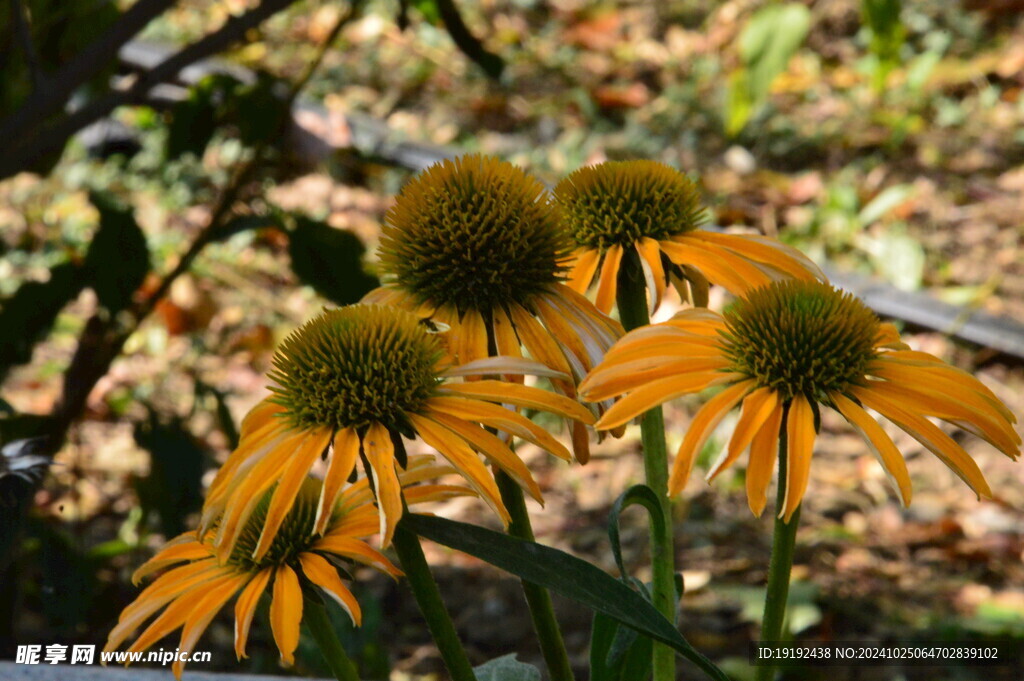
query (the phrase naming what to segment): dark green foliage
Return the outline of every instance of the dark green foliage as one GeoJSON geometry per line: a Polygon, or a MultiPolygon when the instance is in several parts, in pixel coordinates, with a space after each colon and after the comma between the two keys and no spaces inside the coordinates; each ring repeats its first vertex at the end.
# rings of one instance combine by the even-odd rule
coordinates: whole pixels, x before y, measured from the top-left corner
{"type": "Polygon", "coordinates": [[[88,285],[94,289],[101,305],[112,315],[126,308],[132,301],[134,293],[143,283],[150,267],[150,258],[146,239],[131,210],[106,193],[92,192],[89,199],[100,213],[99,227],[86,255],[85,264],[88,285]]]}
{"type": "Polygon", "coordinates": [[[289,252],[293,271],[302,283],[312,286],[318,294],[338,305],[345,305],[357,302],[368,292],[378,285],[378,279],[364,272],[362,263],[365,247],[355,235],[348,231],[331,227],[325,223],[297,215],[294,228],[289,234],[289,252]]]}
{"type": "Polygon", "coordinates": [[[231,101],[239,85],[238,79],[222,74],[215,74],[206,77],[190,89],[188,97],[174,106],[169,113],[168,135],[166,145],[166,155],[168,159],[175,159],[186,153],[192,153],[198,157],[202,156],[218,125],[223,120],[226,103],[231,101]]]}
{"type": "Polygon", "coordinates": [[[28,282],[21,285],[15,294],[3,302],[0,311],[0,382],[4,379],[11,368],[31,360],[34,345],[48,335],[58,315],[65,305],[77,296],[86,282],[80,267],[67,262],[51,269],[49,281],[43,282],[28,282]]]}
{"type": "Polygon", "coordinates": [[[137,493],[144,510],[157,513],[161,532],[168,537],[172,537],[186,530],[186,516],[199,509],[202,502],[202,490],[201,479],[209,458],[205,449],[186,429],[185,424],[175,418],[165,422],[160,420],[155,412],[151,411],[147,421],[136,425],[134,434],[137,444],[151,454],[151,468],[149,476],[136,482],[137,493]]]}
{"type": "Polygon", "coordinates": [[[628,586],[589,563],[558,550],[491,530],[447,519],[408,513],[401,522],[418,535],[483,560],[525,580],[559,593],[671,647],[695,664],[711,678],[728,681],[724,673],[685,640],[674,625],[664,618],[649,601],[628,586]]]}

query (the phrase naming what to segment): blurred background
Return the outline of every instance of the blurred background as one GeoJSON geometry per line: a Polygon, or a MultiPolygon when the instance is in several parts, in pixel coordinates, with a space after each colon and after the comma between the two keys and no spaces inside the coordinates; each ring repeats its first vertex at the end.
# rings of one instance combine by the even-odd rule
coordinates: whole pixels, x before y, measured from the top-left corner
{"type": "MultiPolygon", "coordinates": [[[[374,0],[354,6],[334,0],[7,0],[0,22],[0,391],[0,659],[12,659],[16,644],[102,643],[121,609],[138,593],[128,577],[165,539],[190,528],[214,469],[237,442],[239,418],[266,393],[266,374],[276,343],[325,305],[353,303],[376,284],[374,249],[390,199],[413,173],[442,158],[473,150],[501,156],[553,183],[581,165],[609,159],[654,158],[686,171],[701,184],[714,226],[762,232],[801,248],[898,324],[910,343],[978,375],[1018,415],[1024,411],[1024,3],[1017,0],[877,0],[593,2],[578,0],[374,0]]],[[[891,429],[914,477],[914,503],[902,510],[862,439],[825,413],[796,554],[790,628],[805,639],[1024,640],[1024,496],[1020,468],[977,439],[956,436],[979,461],[997,497],[982,504],[938,461],[902,432],[891,429]]],[[[688,639],[740,679],[750,678],[745,644],[756,638],[769,552],[770,520],[750,517],[738,468],[709,486],[696,474],[677,505],[677,544],[686,584],[681,625],[688,639]]],[[[586,467],[569,467],[524,446],[548,504],[532,507],[538,539],[614,570],[605,525],[610,504],[629,485],[642,480],[637,430],[603,443],[586,467]]],[[[475,663],[510,652],[540,663],[517,582],[468,557],[427,545],[444,592],[475,663]]],[[[366,624],[345,640],[369,680],[445,678],[405,586],[358,573],[366,624]]],[[[264,616],[257,616],[245,663],[233,660],[230,617],[219,619],[199,647],[215,651],[203,669],[327,675],[309,641],[291,673],[279,667],[264,616]]],[[[791,679],[934,679],[936,670],[866,668],[790,671],[791,679]]],[[[574,662],[585,673],[591,615],[574,604],[557,602],[574,662]]],[[[630,511],[622,529],[628,563],[647,577],[645,517],[630,511]]],[[[669,445],[678,444],[697,403],[682,400],[668,408],[669,445]]],[[[494,523],[483,507],[462,499],[435,511],[470,522],[494,523]]],[[[943,679],[999,679],[1004,670],[947,668],[943,679]]],[[[724,444],[728,423],[704,453],[702,467],[724,444]]]]}

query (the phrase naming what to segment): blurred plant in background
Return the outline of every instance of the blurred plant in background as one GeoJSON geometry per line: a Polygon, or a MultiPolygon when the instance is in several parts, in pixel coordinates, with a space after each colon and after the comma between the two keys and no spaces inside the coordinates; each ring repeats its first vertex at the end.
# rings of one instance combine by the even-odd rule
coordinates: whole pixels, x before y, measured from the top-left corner
{"type": "MultiPolygon", "coordinates": [[[[187,524],[214,465],[238,443],[237,418],[253,404],[277,341],[324,305],[354,302],[378,283],[369,251],[390,198],[413,172],[460,148],[504,157],[552,182],[583,164],[608,159],[654,158],[699,176],[712,224],[751,226],[811,253],[909,289],[927,288],[985,311],[1022,318],[1021,212],[1024,97],[1024,29],[1004,3],[864,0],[729,3],[501,2],[368,2],[354,15],[346,3],[322,0],[72,2],[14,0],[0,15],[0,127],[7,145],[0,166],[0,443],[7,465],[0,473],[28,514],[3,511],[0,538],[0,582],[16,586],[0,595],[0,657],[8,657],[15,640],[92,641],[132,596],[124,577],[165,538],[187,524]],[[37,472],[56,451],[56,463],[41,484],[37,472]]],[[[1019,576],[1008,560],[999,566],[984,557],[1014,555],[1015,536],[998,530],[1000,544],[977,528],[1004,521],[993,511],[987,516],[904,517],[930,540],[892,550],[920,557],[936,596],[905,616],[915,626],[1021,634],[1024,612],[1009,585],[1019,576]],[[971,589],[927,559],[937,551],[982,573],[971,589]]],[[[806,522],[822,540],[809,571],[856,570],[873,533],[858,531],[856,495],[872,487],[857,476],[826,511],[806,522]]],[[[368,677],[384,678],[389,661],[381,642],[397,634],[379,613],[387,593],[370,584],[363,593],[365,625],[347,638],[368,677]]],[[[964,366],[981,365],[1005,398],[1021,386],[1018,366],[986,348],[957,345],[933,334],[921,340],[964,366]]],[[[749,557],[706,552],[688,558],[688,583],[749,557]]],[[[844,607],[822,579],[817,602],[827,627],[844,607]]],[[[698,546],[714,545],[712,534],[749,529],[708,524],[691,535],[698,546]]],[[[708,620],[735,624],[727,606],[708,604],[708,620]]],[[[877,607],[898,623],[911,598],[877,607]]],[[[255,653],[251,670],[277,670],[276,656],[255,653]]],[[[598,487],[581,472],[580,499],[598,487]]],[[[871,572],[864,589],[891,583],[871,572]]],[[[702,498],[686,511],[705,518],[702,498]]],[[[845,617],[866,627],[855,608],[845,617]]]]}

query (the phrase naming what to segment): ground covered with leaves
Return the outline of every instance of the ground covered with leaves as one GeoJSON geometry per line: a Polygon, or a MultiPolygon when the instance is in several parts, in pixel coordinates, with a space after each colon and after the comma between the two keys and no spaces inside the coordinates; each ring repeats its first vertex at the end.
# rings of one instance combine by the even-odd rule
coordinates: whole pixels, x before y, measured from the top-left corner
{"type": "MultiPolygon", "coordinates": [[[[462,5],[470,27],[507,66],[496,82],[456,49],[425,3],[409,3],[408,28],[399,28],[394,3],[370,3],[362,17],[348,24],[307,92],[337,118],[360,113],[385,121],[395,138],[501,155],[552,183],[582,164],[617,158],[654,158],[682,168],[699,181],[715,225],[776,235],[815,258],[956,304],[1024,321],[1024,25],[1013,2],[907,2],[895,23],[865,24],[859,1],[819,0],[790,16],[771,16],[758,1],[636,3],[490,0],[462,5]],[[765,57],[749,45],[777,33],[765,57]]],[[[365,266],[372,275],[380,220],[409,171],[339,151],[314,163],[299,155],[250,193],[253,219],[206,248],[189,273],[178,279],[93,391],[36,503],[14,573],[20,586],[4,607],[19,641],[98,643],[135,592],[127,576],[163,539],[189,527],[216,465],[232,449],[240,417],[264,395],[275,344],[328,302],[305,272],[323,240],[356,237],[368,248],[365,266]],[[265,217],[278,210],[302,214],[309,223],[286,234],[265,217]]],[[[888,428],[908,460],[915,499],[903,510],[866,445],[834,414],[824,413],[798,538],[790,623],[795,635],[811,639],[963,640],[992,637],[1024,641],[1024,494],[1021,468],[975,438],[956,435],[985,472],[996,498],[980,504],[954,475],[906,434],[888,428]]],[[[139,107],[116,115],[141,132],[141,150],[131,158],[94,158],[74,146],[46,179],[26,173],[0,184],[0,297],[13,296],[21,282],[46,280],[54,266],[86,259],[100,215],[88,192],[102,189],[130,200],[159,274],[168,270],[209,217],[211,204],[244,150],[235,138],[219,131],[193,154],[186,144],[168,158],[174,116],[139,107]]],[[[687,638],[739,679],[750,678],[746,645],[756,637],[770,546],[770,518],[753,518],[746,506],[742,470],[732,470],[710,486],[696,473],[676,505],[677,549],[686,587],[679,621],[687,638]]],[[[623,438],[603,441],[586,467],[568,466],[524,445],[522,449],[544,492],[546,506],[530,506],[538,539],[616,572],[605,528],[610,505],[627,486],[642,481],[638,428],[630,426],[623,438]]],[[[511,652],[541,664],[517,581],[471,558],[428,544],[428,555],[475,663],[511,652]]],[[[439,660],[405,586],[359,574],[367,624],[349,639],[367,678],[443,678],[439,660]]],[[[98,302],[92,290],[80,293],[3,384],[0,398],[18,413],[45,414],[53,410],[79,337],[98,302]]],[[[272,20],[231,60],[282,77],[295,77],[342,8],[331,2],[306,2],[272,20]]],[[[1024,414],[1024,359],[961,343],[933,330],[902,327],[907,342],[974,373],[1018,415],[1024,414]]],[[[149,29],[148,39],[185,41],[252,3],[190,0],[149,29]]],[[[938,679],[933,669],[840,668],[792,675],[791,679],[938,679]]],[[[572,603],[556,601],[573,661],[585,669],[591,615],[572,603]]],[[[633,576],[649,577],[645,517],[631,510],[623,518],[624,551],[633,576]]],[[[255,626],[246,669],[280,672],[267,627],[255,626]]],[[[236,669],[226,618],[207,635],[215,669],[236,669]]],[[[483,504],[459,499],[434,509],[440,515],[494,526],[483,504]]],[[[678,445],[698,403],[682,399],[668,407],[669,446],[678,445]]],[[[349,286],[352,263],[316,262],[333,287],[349,286]]],[[[966,666],[942,670],[943,679],[1019,679],[966,666]]],[[[698,474],[727,441],[728,422],[703,452],[698,474]]],[[[318,659],[304,638],[299,661],[318,659]]],[[[297,673],[327,672],[302,661],[297,673]]],[[[342,121],[332,133],[343,141],[349,131],[342,121]]],[[[671,300],[658,319],[679,309],[671,300]]]]}

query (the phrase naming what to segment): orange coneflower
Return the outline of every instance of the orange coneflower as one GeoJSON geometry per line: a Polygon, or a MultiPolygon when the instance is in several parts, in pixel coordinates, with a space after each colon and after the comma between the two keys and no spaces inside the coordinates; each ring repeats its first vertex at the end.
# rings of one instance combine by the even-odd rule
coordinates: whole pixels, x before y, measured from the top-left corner
{"type": "MultiPolygon", "coordinates": [[[[378,519],[371,492],[365,478],[343,489],[329,508],[322,534],[312,532],[320,511],[321,481],[305,476],[300,485],[293,504],[267,550],[259,559],[253,556],[274,496],[273,489],[261,493],[230,555],[224,560],[210,538],[199,539],[193,530],[174,538],[132,575],[135,583],[156,571],[167,570],[126,607],[108,637],[104,652],[114,651],[144,623],[162,610],[135,640],[128,652],[143,651],[181,626],[180,655],[172,669],[179,679],[186,660],[217,613],[236,595],[234,639],[236,656],[243,658],[256,606],[263,593],[271,592],[270,619],[273,636],[284,664],[293,664],[303,610],[303,596],[300,575],[341,606],[357,626],[362,622],[360,606],[331,561],[346,561],[366,565],[395,577],[402,574],[387,558],[364,541],[378,530],[378,519]]],[[[452,467],[432,464],[433,456],[411,457],[407,470],[399,476],[409,505],[475,493],[466,486],[415,483],[454,472],[452,467]]]]}
{"type": "Polygon", "coordinates": [[[452,465],[507,524],[509,519],[494,480],[477,453],[482,454],[540,501],[540,491],[524,463],[503,441],[485,429],[486,425],[526,439],[564,459],[572,458],[566,448],[536,424],[500,404],[535,408],[592,424],[592,414],[576,401],[536,388],[490,380],[455,382],[452,378],[482,374],[535,373],[559,378],[565,376],[524,358],[496,357],[453,367],[440,338],[410,313],[393,307],[359,304],[325,312],[300,328],[283,343],[274,360],[272,395],[253,408],[243,423],[241,442],[213,480],[204,508],[199,532],[215,531],[214,543],[224,558],[232,553],[264,492],[277,484],[258,538],[252,548],[254,560],[265,556],[311,467],[325,454],[330,455],[313,532],[325,531],[333,501],[361,458],[377,495],[383,544],[387,546],[402,512],[401,488],[396,470],[406,467],[402,437],[420,437],[452,465]]]}
{"type": "Polygon", "coordinates": [[[788,522],[804,496],[816,431],[816,414],[820,404],[835,409],[868,441],[905,505],[910,503],[911,485],[905,462],[892,441],[866,409],[874,409],[932,451],[980,496],[991,497],[990,489],[972,457],[926,417],[937,417],[975,434],[1016,460],[1022,438],[1012,429],[1016,419],[988,388],[976,379],[929,354],[908,349],[891,324],[883,323],[857,298],[819,282],[789,281],[763,286],[737,302],[722,315],[705,310],[686,310],[667,322],[637,329],[620,340],[580,387],[587,399],[602,399],[625,394],[596,424],[599,429],[616,427],[658,404],[712,386],[724,387],[697,412],[678,452],[670,480],[670,494],[678,494],[685,484],[695,458],[721,419],[739,403],[743,409],[727,449],[709,470],[709,480],[733,463],[749,445],[750,455],[746,478],[749,506],[756,515],[763,511],[772,471],[775,466],[780,428],[785,428],[788,444],[784,502],[778,513],[788,522]]]}
{"type": "MultiPolygon", "coordinates": [[[[559,226],[544,185],[514,165],[489,157],[470,155],[436,164],[418,175],[404,187],[386,216],[379,252],[385,285],[367,295],[363,301],[397,305],[444,325],[451,354],[464,364],[493,355],[520,356],[523,349],[536,360],[568,376],[552,381],[557,390],[574,398],[576,384],[593,367],[622,332],[621,326],[563,283],[563,264],[572,246],[559,226]]],[[[581,422],[572,423],[574,453],[584,463],[589,455],[586,429],[581,422]]]]}
{"type": "Polygon", "coordinates": [[[608,161],[576,170],[556,186],[554,194],[564,231],[570,236],[575,246],[568,284],[581,294],[597,281],[596,307],[607,314],[615,304],[620,265],[634,250],[646,276],[652,310],[657,308],[670,282],[684,300],[690,300],[697,306],[706,306],[709,283],[720,285],[737,296],[776,279],[793,278],[804,280],[824,279],[819,269],[800,252],[768,237],[718,233],[699,229],[706,216],[697,188],[684,174],[657,161],[608,161]]]}

